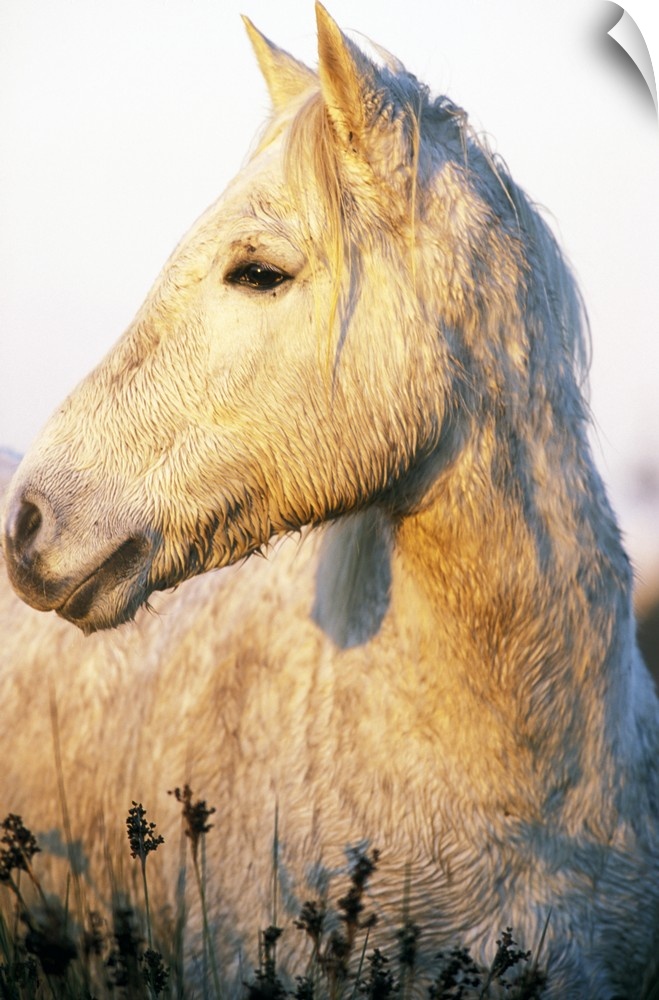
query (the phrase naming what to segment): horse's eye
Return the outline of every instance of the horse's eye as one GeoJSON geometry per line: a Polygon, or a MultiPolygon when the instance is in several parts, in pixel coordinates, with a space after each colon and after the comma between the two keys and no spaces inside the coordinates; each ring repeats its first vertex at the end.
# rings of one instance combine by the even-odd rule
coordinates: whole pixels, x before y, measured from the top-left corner
{"type": "Polygon", "coordinates": [[[262,262],[251,262],[239,266],[229,273],[226,278],[227,283],[243,285],[259,290],[269,290],[291,279],[291,276],[270,264],[262,262]]]}

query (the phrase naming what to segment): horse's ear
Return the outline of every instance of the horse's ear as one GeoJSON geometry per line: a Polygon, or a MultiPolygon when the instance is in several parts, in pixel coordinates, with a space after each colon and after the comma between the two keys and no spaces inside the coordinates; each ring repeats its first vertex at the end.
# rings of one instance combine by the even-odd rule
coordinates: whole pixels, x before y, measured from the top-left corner
{"type": "Polygon", "coordinates": [[[372,64],[342,32],[323,6],[317,1],[316,10],[318,41],[319,75],[328,113],[340,139],[348,145],[358,143],[362,137],[367,123],[364,105],[364,96],[374,69],[372,64]]]}
{"type": "MultiPolygon", "coordinates": [[[[344,35],[321,3],[316,2],[318,38],[319,77],[327,111],[339,140],[348,148],[365,158],[374,169],[378,170],[377,155],[386,149],[389,157],[405,157],[405,151],[393,143],[372,142],[373,129],[388,129],[396,116],[396,99],[390,88],[391,73],[378,67],[348,38],[344,35]]],[[[402,65],[384,52],[391,72],[403,71],[402,65]]],[[[384,171],[396,165],[388,161],[380,165],[384,171]]],[[[391,128],[391,139],[394,132],[391,128]]]]}
{"type": "Polygon", "coordinates": [[[269,91],[274,110],[279,111],[290,101],[318,82],[316,76],[307,66],[276,46],[259,31],[247,17],[243,15],[243,21],[269,91]]]}

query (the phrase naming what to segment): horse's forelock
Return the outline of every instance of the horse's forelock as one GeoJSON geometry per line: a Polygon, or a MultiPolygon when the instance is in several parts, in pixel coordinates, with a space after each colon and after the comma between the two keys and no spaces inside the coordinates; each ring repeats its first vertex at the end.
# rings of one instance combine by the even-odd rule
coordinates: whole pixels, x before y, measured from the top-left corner
{"type": "MultiPolygon", "coordinates": [[[[574,370],[583,388],[587,372],[589,351],[588,322],[578,286],[550,228],[530,199],[512,180],[503,161],[491,153],[486,141],[475,133],[461,109],[441,97],[430,102],[427,89],[404,71],[397,75],[387,69],[384,78],[397,81],[391,99],[398,109],[388,127],[404,132],[407,146],[406,183],[398,189],[374,174],[372,188],[366,192],[359,186],[360,172],[351,169],[351,158],[337,135],[320,89],[307,95],[286,123],[285,170],[291,198],[302,220],[320,212],[323,225],[313,227],[316,237],[304,248],[315,272],[326,271],[332,276],[332,296],[326,329],[330,329],[340,307],[344,278],[364,248],[375,240],[386,241],[405,232],[410,251],[400,259],[410,284],[415,286],[420,207],[438,182],[429,161],[452,161],[462,178],[464,198],[485,203],[491,222],[500,229],[512,265],[532,298],[539,327],[536,336],[546,341],[548,356],[557,357],[553,344],[574,370]],[[420,155],[422,143],[429,155],[420,155]]],[[[501,324],[510,323],[510,299],[501,298],[501,324]]],[[[484,327],[496,325],[496,316],[490,316],[484,327]]],[[[386,126],[380,123],[381,139],[386,142],[386,126]]],[[[424,225],[433,225],[432,218],[425,218],[424,225]]],[[[466,249],[456,244],[456,253],[466,249]]]]}
{"type": "Polygon", "coordinates": [[[399,175],[384,178],[344,147],[328,114],[323,94],[319,90],[310,94],[286,124],[284,167],[289,193],[300,219],[305,222],[309,238],[304,248],[314,273],[330,273],[332,280],[332,293],[326,329],[331,329],[340,306],[343,283],[358,255],[375,240],[385,242],[394,235],[407,234],[410,252],[400,259],[402,269],[407,270],[410,281],[414,280],[414,241],[418,155],[420,128],[420,96],[418,90],[410,92],[410,102],[400,109],[396,127],[403,135],[399,175]]]}

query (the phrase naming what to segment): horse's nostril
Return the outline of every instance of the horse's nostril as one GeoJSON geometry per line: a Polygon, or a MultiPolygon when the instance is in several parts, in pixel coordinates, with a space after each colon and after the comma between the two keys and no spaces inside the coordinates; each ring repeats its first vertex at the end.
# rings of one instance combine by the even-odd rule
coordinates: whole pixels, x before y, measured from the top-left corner
{"type": "Polygon", "coordinates": [[[42,513],[37,505],[29,501],[22,501],[20,506],[13,520],[13,524],[9,524],[8,536],[16,557],[24,555],[32,545],[40,531],[43,521],[42,513]]]}
{"type": "Polygon", "coordinates": [[[49,501],[41,494],[31,489],[20,492],[8,502],[4,527],[4,551],[8,576],[14,588],[25,601],[35,607],[46,609],[52,607],[53,596],[58,594],[57,579],[50,580],[48,567],[54,541],[57,537],[57,520],[49,501]]]}
{"type": "Polygon", "coordinates": [[[41,512],[37,506],[30,502],[25,502],[19,514],[17,525],[17,535],[26,545],[32,540],[39,530],[42,523],[42,516],[41,512]]]}

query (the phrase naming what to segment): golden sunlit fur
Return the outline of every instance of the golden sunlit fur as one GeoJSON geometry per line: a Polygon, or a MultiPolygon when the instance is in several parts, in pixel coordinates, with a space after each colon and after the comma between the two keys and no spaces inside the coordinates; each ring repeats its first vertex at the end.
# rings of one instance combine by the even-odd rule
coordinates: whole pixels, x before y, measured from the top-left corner
{"type": "MultiPolygon", "coordinates": [[[[533,949],[547,926],[542,958],[550,974],[548,998],[637,997],[657,946],[659,891],[659,714],[656,697],[635,645],[629,561],[589,449],[581,384],[586,347],[582,305],[574,280],[546,223],[446,97],[436,99],[391,57],[379,67],[349,41],[318,5],[319,76],[247,27],[273,100],[273,116],[243,171],[180,243],[128,331],[50,421],[12,479],[5,507],[5,557],[11,582],[25,602],[79,625],[37,615],[5,587],[1,599],[2,803],[40,834],[54,880],[64,847],[52,734],[53,705],[57,708],[64,785],[86,891],[107,903],[106,843],[119,870],[123,818],[132,800],[141,800],[172,847],[150,859],[154,914],[165,924],[176,884],[178,814],[166,790],[187,781],[217,809],[207,841],[208,897],[223,976],[231,984],[255,963],[257,929],[270,922],[271,846],[276,808],[279,816],[281,923],[290,925],[302,903],[318,891],[323,871],[341,869],[344,847],[364,841],[382,852],[367,904],[381,915],[371,944],[392,939],[406,893],[411,915],[423,930],[420,968],[427,972],[438,949],[459,941],[485,962],[498,931],[511,924],[522,947],[533,949]]],[[[193,972],[201,921],[188,919],[187,954],[193,972]]],[[[284,965],[301,943],[285,934],[278,953],[284,965]]]]}

